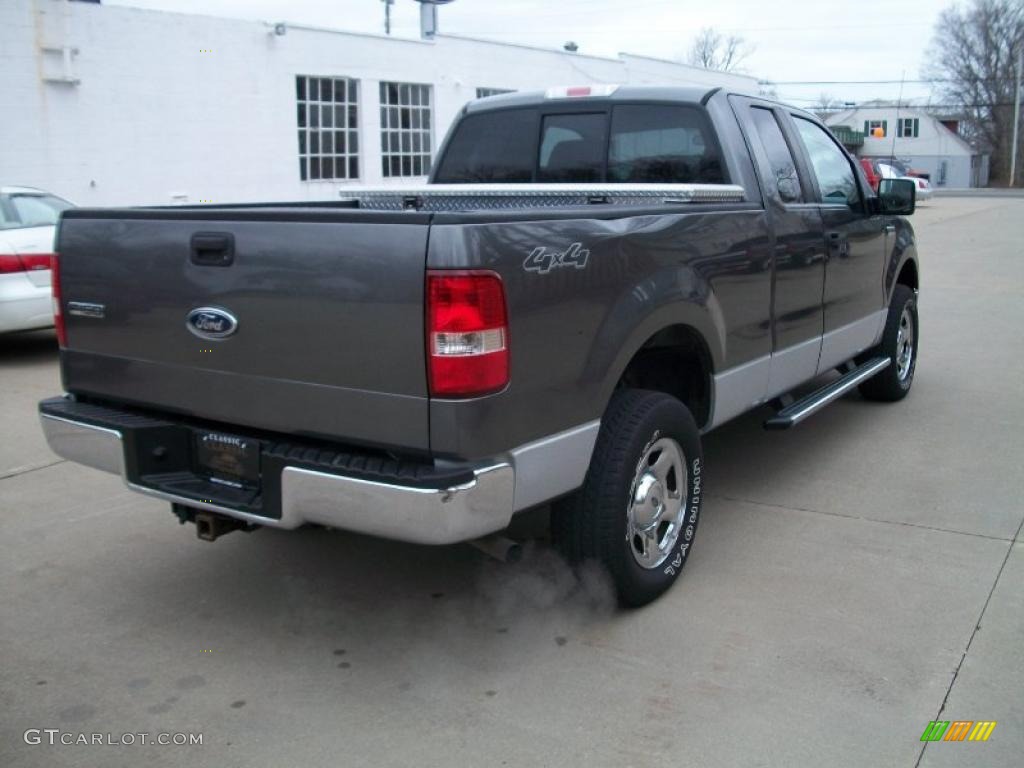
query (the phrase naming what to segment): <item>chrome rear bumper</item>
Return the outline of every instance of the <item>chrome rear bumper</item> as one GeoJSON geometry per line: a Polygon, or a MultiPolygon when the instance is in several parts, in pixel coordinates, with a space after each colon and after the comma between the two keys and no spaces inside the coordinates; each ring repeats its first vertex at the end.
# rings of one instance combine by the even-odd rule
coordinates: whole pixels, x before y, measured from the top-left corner
{"type": "Polygon", "coordinates": [[[473,469],[473,479],[457,486],[437,488],[423,488],[378,482],[291,466],[284,467],[281,474],[281,518],[263,517],[216,504],[159,491],[132,483],[127,477],[124,445],[121,431],[41,413],[42,427],[51,450],[64,458],[93,468],[120,475],[132,490],[167,501],[216,512],[257,524],[291,530],[309,522],[392,539],[424,544],[448,544],[477,538],[508,527],[514,509],[515,473],[511,463],[497,462],[473,469]]]}

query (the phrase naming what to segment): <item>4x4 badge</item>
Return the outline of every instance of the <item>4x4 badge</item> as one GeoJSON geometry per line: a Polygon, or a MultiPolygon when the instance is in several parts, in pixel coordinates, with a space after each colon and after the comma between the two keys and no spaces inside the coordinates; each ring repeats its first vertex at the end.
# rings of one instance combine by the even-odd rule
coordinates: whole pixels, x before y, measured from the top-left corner
{"type": "Polygon", "coordinates": [[[546,274],[553,269],[565,267],[573,267],[577,269],[585,269],[591,251],[582,248],[582,244],[577,242],[572,244],[563,252],[552,251],[542,246],[534,249],[527,257],[523,264],[524,270],[542,274],[546,274]]]}

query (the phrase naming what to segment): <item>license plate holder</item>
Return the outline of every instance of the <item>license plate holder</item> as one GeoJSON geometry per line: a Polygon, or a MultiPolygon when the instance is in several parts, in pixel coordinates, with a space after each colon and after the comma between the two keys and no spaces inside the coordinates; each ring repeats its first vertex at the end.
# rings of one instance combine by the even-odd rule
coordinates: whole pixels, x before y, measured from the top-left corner
{"type": "Polygon", "coordinates": [[[194,455],[196,472],[212,481],[238,488],[258,488],[260,483],[260,444],[258,440],[214,431],[197,431],[194,440],[194,455]]]}

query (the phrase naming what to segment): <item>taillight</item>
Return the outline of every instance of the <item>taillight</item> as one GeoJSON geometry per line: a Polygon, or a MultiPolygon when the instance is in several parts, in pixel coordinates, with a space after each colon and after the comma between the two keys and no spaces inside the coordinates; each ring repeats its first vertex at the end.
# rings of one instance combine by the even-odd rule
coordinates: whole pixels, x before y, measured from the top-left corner
{"type": "Polygon", "coordinates": [[[51,285],[54,321],[58,342],[61,348],[66,347],[66,330],[62,310],[59,263],[59,258],[57,253],[50,255],[51,285]]]}
{"type": "Polygon", "coordinates": [[[0,274],[24,272],[49,269],[52,254],[0,254],[0,274]]]}
{"type": "Polygon", "coordinates": [[[500,277],[492,272],[459,272],[438,270],[427,273],[427,349],[430,392],[433,396],[464,397],[481,395],[503,389],[509,381],[508,323],[504,290],[500,277]]]}

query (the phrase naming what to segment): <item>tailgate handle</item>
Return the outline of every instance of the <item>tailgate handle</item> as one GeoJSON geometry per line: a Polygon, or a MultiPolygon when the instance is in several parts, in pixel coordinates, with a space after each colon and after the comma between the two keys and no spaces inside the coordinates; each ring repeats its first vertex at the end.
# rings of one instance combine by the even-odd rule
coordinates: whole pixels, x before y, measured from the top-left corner
{"type": "Polygon", "coordinates": [[[191,239],[191,263],[201,266],[228,266],[232,264],[234,256],[234,236],[230,233],[204,232],[194,233],[191,239]]]}

